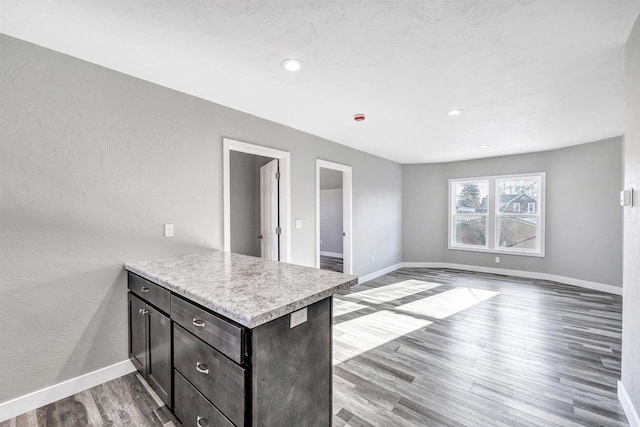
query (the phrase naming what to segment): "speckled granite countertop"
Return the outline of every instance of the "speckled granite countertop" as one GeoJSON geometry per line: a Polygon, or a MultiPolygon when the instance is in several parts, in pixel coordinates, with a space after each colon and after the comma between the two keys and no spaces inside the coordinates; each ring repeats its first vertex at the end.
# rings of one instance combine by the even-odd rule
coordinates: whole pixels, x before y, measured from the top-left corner
{"type": "Polygon", "coordinates": [[[205,307],[242,325],[253,328],[330,296],[340,290],[357,284],[358,277],[303,266],[264,260],[260,258],[214,250],[206,252],[124,264],[127,270],[185,297],[205,307]]]}

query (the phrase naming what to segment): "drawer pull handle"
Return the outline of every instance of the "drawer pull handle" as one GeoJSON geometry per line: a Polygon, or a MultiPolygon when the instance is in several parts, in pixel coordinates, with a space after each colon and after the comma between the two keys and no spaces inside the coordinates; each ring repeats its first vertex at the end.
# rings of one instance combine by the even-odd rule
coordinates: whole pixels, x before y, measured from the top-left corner
{"type": "Polygon", "coordinates": [[[200,319],[193,318],[193,322],[192,320],[193,325],[199,328],[204,328],[205,326],[205,322],[202,320],[198,320],[200,319]]]}
{"type": "Polygon", "coordinates": [[[148,310],[143,308],[144,309],[140,309],[139,312],[141,315],[145,315],[149,313],[149,311],[148,310]]]}
{"type": "Polygon", "coordinates": [[[197,427],[208,427],[209,425],[207,420],[206,419],[206,418],[199,416],[197,416],[197,427]]]}
{"type": "Polygon", "coordinates": [[[209,373],[209,369],[206,365],[199,362],[196,362],[196,370],[201,373],[204,374],[208,375],[209,373]]]}
{"type": "Polygon", "coordinates": [[[149,292],[149,288],[148,287],[144,287],[144,285],[141,289],[141,292],[149,292]]]}

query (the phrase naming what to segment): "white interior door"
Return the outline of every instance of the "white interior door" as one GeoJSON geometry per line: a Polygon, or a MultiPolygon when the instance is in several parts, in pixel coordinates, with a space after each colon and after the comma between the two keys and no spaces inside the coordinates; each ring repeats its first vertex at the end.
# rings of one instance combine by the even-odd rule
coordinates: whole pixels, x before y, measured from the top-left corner
{"type": "Polygon", "coordinates": [[[260,214],[261,258],[278,261],[279,259],[279,234],[278,232],[279,224],[278,211],[279,213],[278,170],[278,160],[275,159],[260,168],[260,214]]]}

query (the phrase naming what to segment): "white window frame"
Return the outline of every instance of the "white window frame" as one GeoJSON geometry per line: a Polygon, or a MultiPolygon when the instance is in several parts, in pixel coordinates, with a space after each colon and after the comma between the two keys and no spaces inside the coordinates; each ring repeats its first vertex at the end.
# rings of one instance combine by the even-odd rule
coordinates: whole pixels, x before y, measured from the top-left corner
{"type": "MultiPolygon", "coordinates": [[[[481,252],[512,255],[536,257],[545,257],[545,221],[546,199],[546,172],[533,172],[532,173],[486,176],[449,179],[448,249],[455,250],[481,252]],[[499,217],[498,182],[502,180],[529,178],[537,177],[539,185],[537,205],[534,213],[529,212],[528,205],[526,212],[521,210],[520,215],[527,216],[538,216],[538,235],[537,246],[535,250],[525,249],[501,248],[498,244],[498,223],[499,217]],[[455,212],[456,199],[454,192],[454,184],[470,182],[481,182],[488,181],[489,185],[488,201],[486,246],[466,245],[455,244],[455,216],[460,215],[455,212]]],[[[513,215],[512,211],[506,215],[513,215]]]]}
{"type": "Polygon", "coordinates": [[[531,214],[532,213],[536,213],[536,203],[531,203],[530,201],[527,206],[527,213],[531,214]],[[533,205],[533,210],[532,208],[533,205]]]}
{"type": "Polygon", "coordinates": [[[491,191],[491,182],[485,178],[464,179],[450,180],[449,193],[449,248],[457,241],[455,234],[456,233],[455,222],[455,218],[458,217],[485,216],[486,242],[484,246],[478,245],[455,244],[456,249],[470,250],[485,251],[489,250],[490,240],[489,240],[490,214],[490,207],[488,202],[487,209],[487,213],[478,213],[474,212],[470,213],[462,213],[456,212],[456,208],[457,202],[454,189],[456,184],[477,183],[486,183],[488,190],[487,197],[490,201],[489,194],[491,191]]]}

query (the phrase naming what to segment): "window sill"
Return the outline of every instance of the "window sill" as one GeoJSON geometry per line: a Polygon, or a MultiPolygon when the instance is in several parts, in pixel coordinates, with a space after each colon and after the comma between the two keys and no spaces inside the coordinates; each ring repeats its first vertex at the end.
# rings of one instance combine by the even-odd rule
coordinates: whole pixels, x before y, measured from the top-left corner
{"type": "Polygon", "coordinates": [[[478,248],[467,247],[453,246],[449,245],[448,248],[450,250],[462,251],[479,252],[495,254],[504,255],[510,255],[531,257],[542,258],[546,257],[544,251],[538,252],[517,251],[509,250],[492,249],[478,248]]]}

